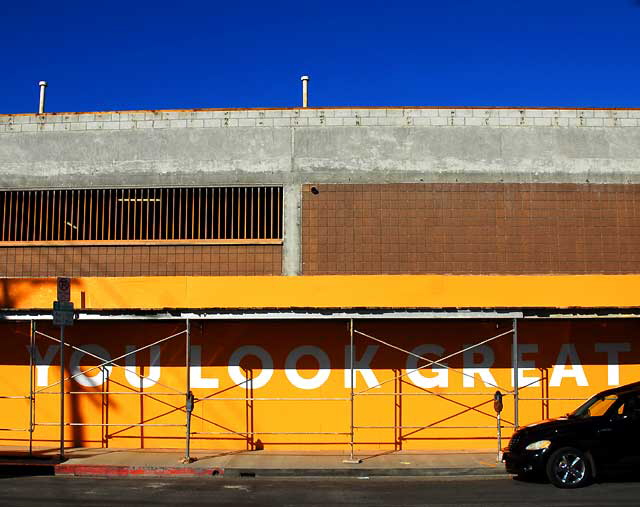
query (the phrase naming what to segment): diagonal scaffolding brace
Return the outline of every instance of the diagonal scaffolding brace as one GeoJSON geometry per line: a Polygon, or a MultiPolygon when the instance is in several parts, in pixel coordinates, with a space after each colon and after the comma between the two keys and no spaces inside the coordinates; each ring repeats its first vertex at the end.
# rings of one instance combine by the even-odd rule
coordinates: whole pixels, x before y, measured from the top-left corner
{"type": "MultiPolygon", "coordinates": [[[[158,385],[186,397],[186,421],[184,425],[186,429],[186,450],[184,459],[190,462],[190,418],[193,405],[193,396],[190,389],[190,363],[191,359],[190,348],[190,320],[186,319],[186,329],[173,334],[141,347],[132,350],[113,359],[106,359],[82,348],[66,343],[62,331],[60,339],[54,337],[38,331],[33,323],[30,351],[30,364],[33,365],[33,358],[35,350],[35,336],[41,336],[60,344],[61,373],[60,380],[37,390],[33,384],[33,373],[31,373],[30,389],[31,393],[32,405],[35,405],[35,394],[45,394],[53,387],[60,385],[60,422],[55,424],[60,426],[60,458],[64,459],[64,426],[124,426],[128,427],[143,426],[177,426],[165,424],[160,425],[144,423],[120,424],[107,423],[97,424],[75,423],[66,423],[64,415],[64,383],[98,369],[104,373],[104,367],[115,366],[144,380],[144,377],[132,368],[118,364],[117,362],[137,353],[185,334],[186,338],[186,393],[156,380],[158,385]],[[64,377],[64,352],[65,346],[100,361],[100,364],[78,373],[64,377]]],[[[30,409],[30,451],[32,447],[33,433],[36,424],[33,420],[33,409],[30,409]]],[[[45,426],[55,423],[39,423],[38,425],[45,426]]],[[[131,394],[141,394],[132,390],[131,394]]]]}
{"type": "MultiPolygon", "coordinates": [[[[355,330],[354,332],[365,337],[422,360],[428,362],[426,364],[397,376],[377,384],[359,392],[355,393],[357,396],[388,383],[407,376],[414,372],[436,365],[447,369],[468,377],[474,378],[473,376],[454,368],[450,367],[442,363],[444,361],[497,339],[512,333],[513,329],[474,344],[453,353],[438,360],[432,360],[416,354],[362,332],[355,330]]],[[[490,386],[501,389],[499,385],[487,382],[490,386]]],[[[509,389],[505,391],[512,393],[509,389]]]]}
{"type": "MultiPolygon", "coordinates": [[[[350,366],[351,385],[350,420],[351,424],[350,439],[350,460],[344,460],[353,463],[358,463],[362,460],[357,460],[354,455],[355,439],[355,431],[358,427],[362,429],[381,428],[388,428],[388,426],[355,426],[355,398],[359,395],[365,395],[370,391],[392,382],[402,382],[403,378],[417,371],[436,365],[464,376],[475,378],[465,372],[443,363],[449,359],[511,334],[513,338],[512,349],[512,367],[514,382],[513,389],[505,389],[494,383],[484,381],[489,385],[514,397],[514,418],[513,425],[514,429],[518,427],[518,411],[519,397],[518,374],[519,370],[518,361],[518,350],[517,319],[513,317],[511,329],[461,349],[437,360],[430,359],[397,346],[389,342],[358,330],[354,329],[353,319],[350,320],[350,353],[351,357],[350,366]],[[354,392],[354,363],[353,359],[355,354],[353,337],[354,333],[425,362],[422,366],[401,373],[358,392],[354,392]]],[[[439,426],[439,422],[420,427],[406,427],[406,429],[413,429],[412,434],[427,428],[460,428],[456,426],[439,426]]],[[[496,417],[498,426],[497,433],[498,447],[500,448],[502,422],[499,413],[496,417]]],[[[395,431],[403,428],[402,424],[396,422],[393,427],[395,431]]],[[[480,406],[485,405],[488,401],[472,407],[467,407],[468,410],[475,410],[480,406]]],[[[455,415],[459,415],[467,411],[465,410],[455,415]]]]}
{"type": "MultiPolygon", "coordinates": [[[[68,343],[64,343],[64,346],[83,353],[84,354],[100,361],[100,364],[78,373],[67,377],[60,381],[55,382],[35,391],[36,394],[40,393],[56,386],[60,385],[63,380],[64,382],[75,379],[77,377],[98,369],[102,369],[107,366],[114,366],[120,368],[141,378],[145,378],[134,370],[115,362],[159,344],[186,333],[188,331],[184,330],[137,349],[132,350],[114,359],[106,359],[90,352],[80,347],[74,346],[68,343]]],[[[59,339],[38,331],[36,331],[36,334],[47,338],[53,341],[60,343],[59,339]]],[[[157,384],[161,386],[174,391],[180,394],[184,394],[183,392],[176,389],[174,387],[163,384],[158,381],[157,384]]]]}

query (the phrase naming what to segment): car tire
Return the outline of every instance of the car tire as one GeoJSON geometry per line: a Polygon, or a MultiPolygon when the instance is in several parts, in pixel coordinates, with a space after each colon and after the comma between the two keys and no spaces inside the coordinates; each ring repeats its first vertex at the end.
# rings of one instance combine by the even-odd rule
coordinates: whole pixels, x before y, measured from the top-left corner
{"type": "Polygon", "coordinates": [[[590,484],[593,478],[593,468],[589,456],[584,452],[576,448],[570,447],[564,447],[557,450],[549,457],[546,467],[546,475],[550,482],[555,486],[561,488],[579,488],[590,484]]]}

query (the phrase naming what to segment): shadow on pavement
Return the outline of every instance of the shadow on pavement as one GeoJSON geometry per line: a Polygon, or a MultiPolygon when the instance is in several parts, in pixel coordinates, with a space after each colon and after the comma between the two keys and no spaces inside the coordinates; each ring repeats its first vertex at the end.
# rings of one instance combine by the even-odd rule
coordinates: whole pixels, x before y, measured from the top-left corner
{"type": "Polygon", "coordinates": [[[640,468],[618,467],[607,467],[598,474],[597,483],[610,483],[633,482],[640,482],[640,468]]]}
{"type": "MultiPolygon", "coordinates": [[[[594,483],[596,484],[615,483],[635,483],[640,482],[640,466],[629,467],[629,466],[610,465],[602,468],[598,471],[598,475],[594,483]]],[[[513,480],[519,482],[535,484],[550,484],[544,475],[511,476],[513,480]]]]}
{"type": "Polygon", "coordinates": [[[0,479],[5,478],[25,477],[32,476],[54,476],[54,465],[48,464],[25,465],[21,464],[0,464],[0,479]]]}

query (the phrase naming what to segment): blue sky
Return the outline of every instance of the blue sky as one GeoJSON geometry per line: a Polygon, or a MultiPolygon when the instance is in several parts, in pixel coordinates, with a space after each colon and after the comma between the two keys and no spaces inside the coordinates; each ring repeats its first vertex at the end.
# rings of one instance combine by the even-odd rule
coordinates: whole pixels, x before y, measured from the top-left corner
{"type": "Polygon", "coordinates": [[[28,0],[6,1],[0,10],[0,49],[3,71],[0,81],[0,113],[31,112],[37,110],[38,80],[48,80],[47,108],[48,112],[217,107],[287,107],[300,105],[300,75],[310,74],[310,106],[403,106],[640,107],[640,0],[439,1],[336,1],[256,2],[111,0],[106,2],[66,0],[50,1],[28,0]]]}

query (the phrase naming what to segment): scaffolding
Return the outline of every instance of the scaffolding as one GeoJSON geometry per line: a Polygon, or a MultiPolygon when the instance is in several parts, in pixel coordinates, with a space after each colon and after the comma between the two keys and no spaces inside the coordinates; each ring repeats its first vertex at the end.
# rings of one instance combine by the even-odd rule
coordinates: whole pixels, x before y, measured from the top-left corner
{"type": "MultiPolygon", "coordinates": [[[[345,437],[344,445],[349,447],[349,463],[359,463],[355,453],[359,432],[374,429],[393,429],[395,442],[401,442],[408,437],[422,431],[437,429],[495,429],[499,456],[501,445],[500,440],[503,429],[517,429],[519,425],[519,404],[521,400],[540,400],[547,406],[552,397],[547,396],[520,398],[520,391],[543,380],[537,379],[525,385],[519,386],[518,322],[524,317],[520,312],[442,313],[395,312],[385,318],[431,318],[435,315],[451,319],[499,319],[510,323],[509,329],[464,347],[438,359],[430,359],[398,346],[390,341],[358,329],[359,320],[372,319],[371,314],[344,313],[336,312],[331,315],[319,313],[310,318],[337,318],[346,321],[348,329],[350,391],[348,397],[256,397],[254,393],[252,372],[248,372],[244,381],[207,396],[195,397],[191,387],[191,325],[194,320],[222,320],[252,318],[252,314],[204,314],[106,315],[97,314],[80,316],[81,320],[164,320],[179,321],[183,329],[131,350],[113,359],[103,357],[38,329],[38,321],[51,320],[47,314],[5,316],[5,320],[24,322],[29,325],[29,393],[22,396],[0,396],[0,399],[29,399],[28,423],[24,428],[0,428],[2,432],[29,432],[28,452],[33,453],[34,431],[38,426],[60,426],[60,453],[63,457],[65,445],[64,428],[71,426],[91,426],[104,428],[165,427],[184,428],[184,462],[191,462],[191,438],[196,437],[231,435],[245,440],[248,449],[256,448],[256,435],[329,435],[345,437]],[[483,407],[494,400],[494,395],[486,392],[435,392],[424,389],[418,393],[402,392],[403,379],[414,372],[433,367],[442,368],[462,376],[470,376],[465,371],[449,366],[446,361],[488,343],[511,337],[511,369],[513,385],[508,387],[490,383],[491,387],[504,396],[511,397],[513,401],[513,414],[505,420],[500,413],[490,414],[483,407]],[[491,424],[468,426],[443,425],[450,417],[422,425],[403,425],[401,417],[396,417],[393,425],[356,424],[357,400],[369,396],[393,396],[396,400],[406,396],[439,397],[461,406],[464,411],[471,410],[478,411],[491,418],[491,424]],[[81,395],[89,393],[101,395],[108,406],[108,395],[128,395],[144,397],[178,396],[184,403],[170,404],[174,411],[184,412],[184,422],[179,424],[154,423],[149,421],[114,423],[107,420],[99,423],[66,421],[64,413],[64,395],[81,395]],[[257,401],[344,402],[349,426],[342,431],[255,431],[250,413],[257,401]],[[142,386],[145,377],[132,368],[122,364],[131,355],[181,338],[185,341],[184,385],[178,387],[156,381],[157,386],[165,388],[168,392],[145,391],[142,386]],[[370,341],[425,363],[404,372],[395,369],[393,376],[365,389],[355,390],[355,337],[370,341]],[[100,363],[80,372],[64,375],[64,366],[61,360],[61,379],[38,389],[35,382],[35,353],[37,340],[47,340],[58,344],[65,343],[63,348],[89,356],[100,363]],[[78,377],[94,371],[104,379],[108,376],[107,369],[115,367],[122,369],[140,379],[141,388],[113,391],[104,388],[100,391],[66,390],[65,384],[78,377]],[[194,414],[194,408],[197,404],[222,401],[240,401],[245,403],[247,413],[245,430],[236,431],[194,414]],[[60,397],[60,421],[36,421],[36,398],[44,395],[56,395],[60,397]],[[191,424],[194,417],[220,427],[220,431],[194,431],[191,424]],[[246,388],[246,397],[227,397],[218,395],[242,385],[246,388]],[[481,396],[487,398],[474,405],[452,399],[466,396],[481,396]],[[372,390],[393,382],[393,392],[377,393],[372,390]]],[[[273,317],[290,319],[292,314],[284,312],[273,317]]],[[[253,313],[253,319],[265,319],[264,312],[253,313]]],[[[309,319],[309,314],[295,316],[309,319]]]]}

